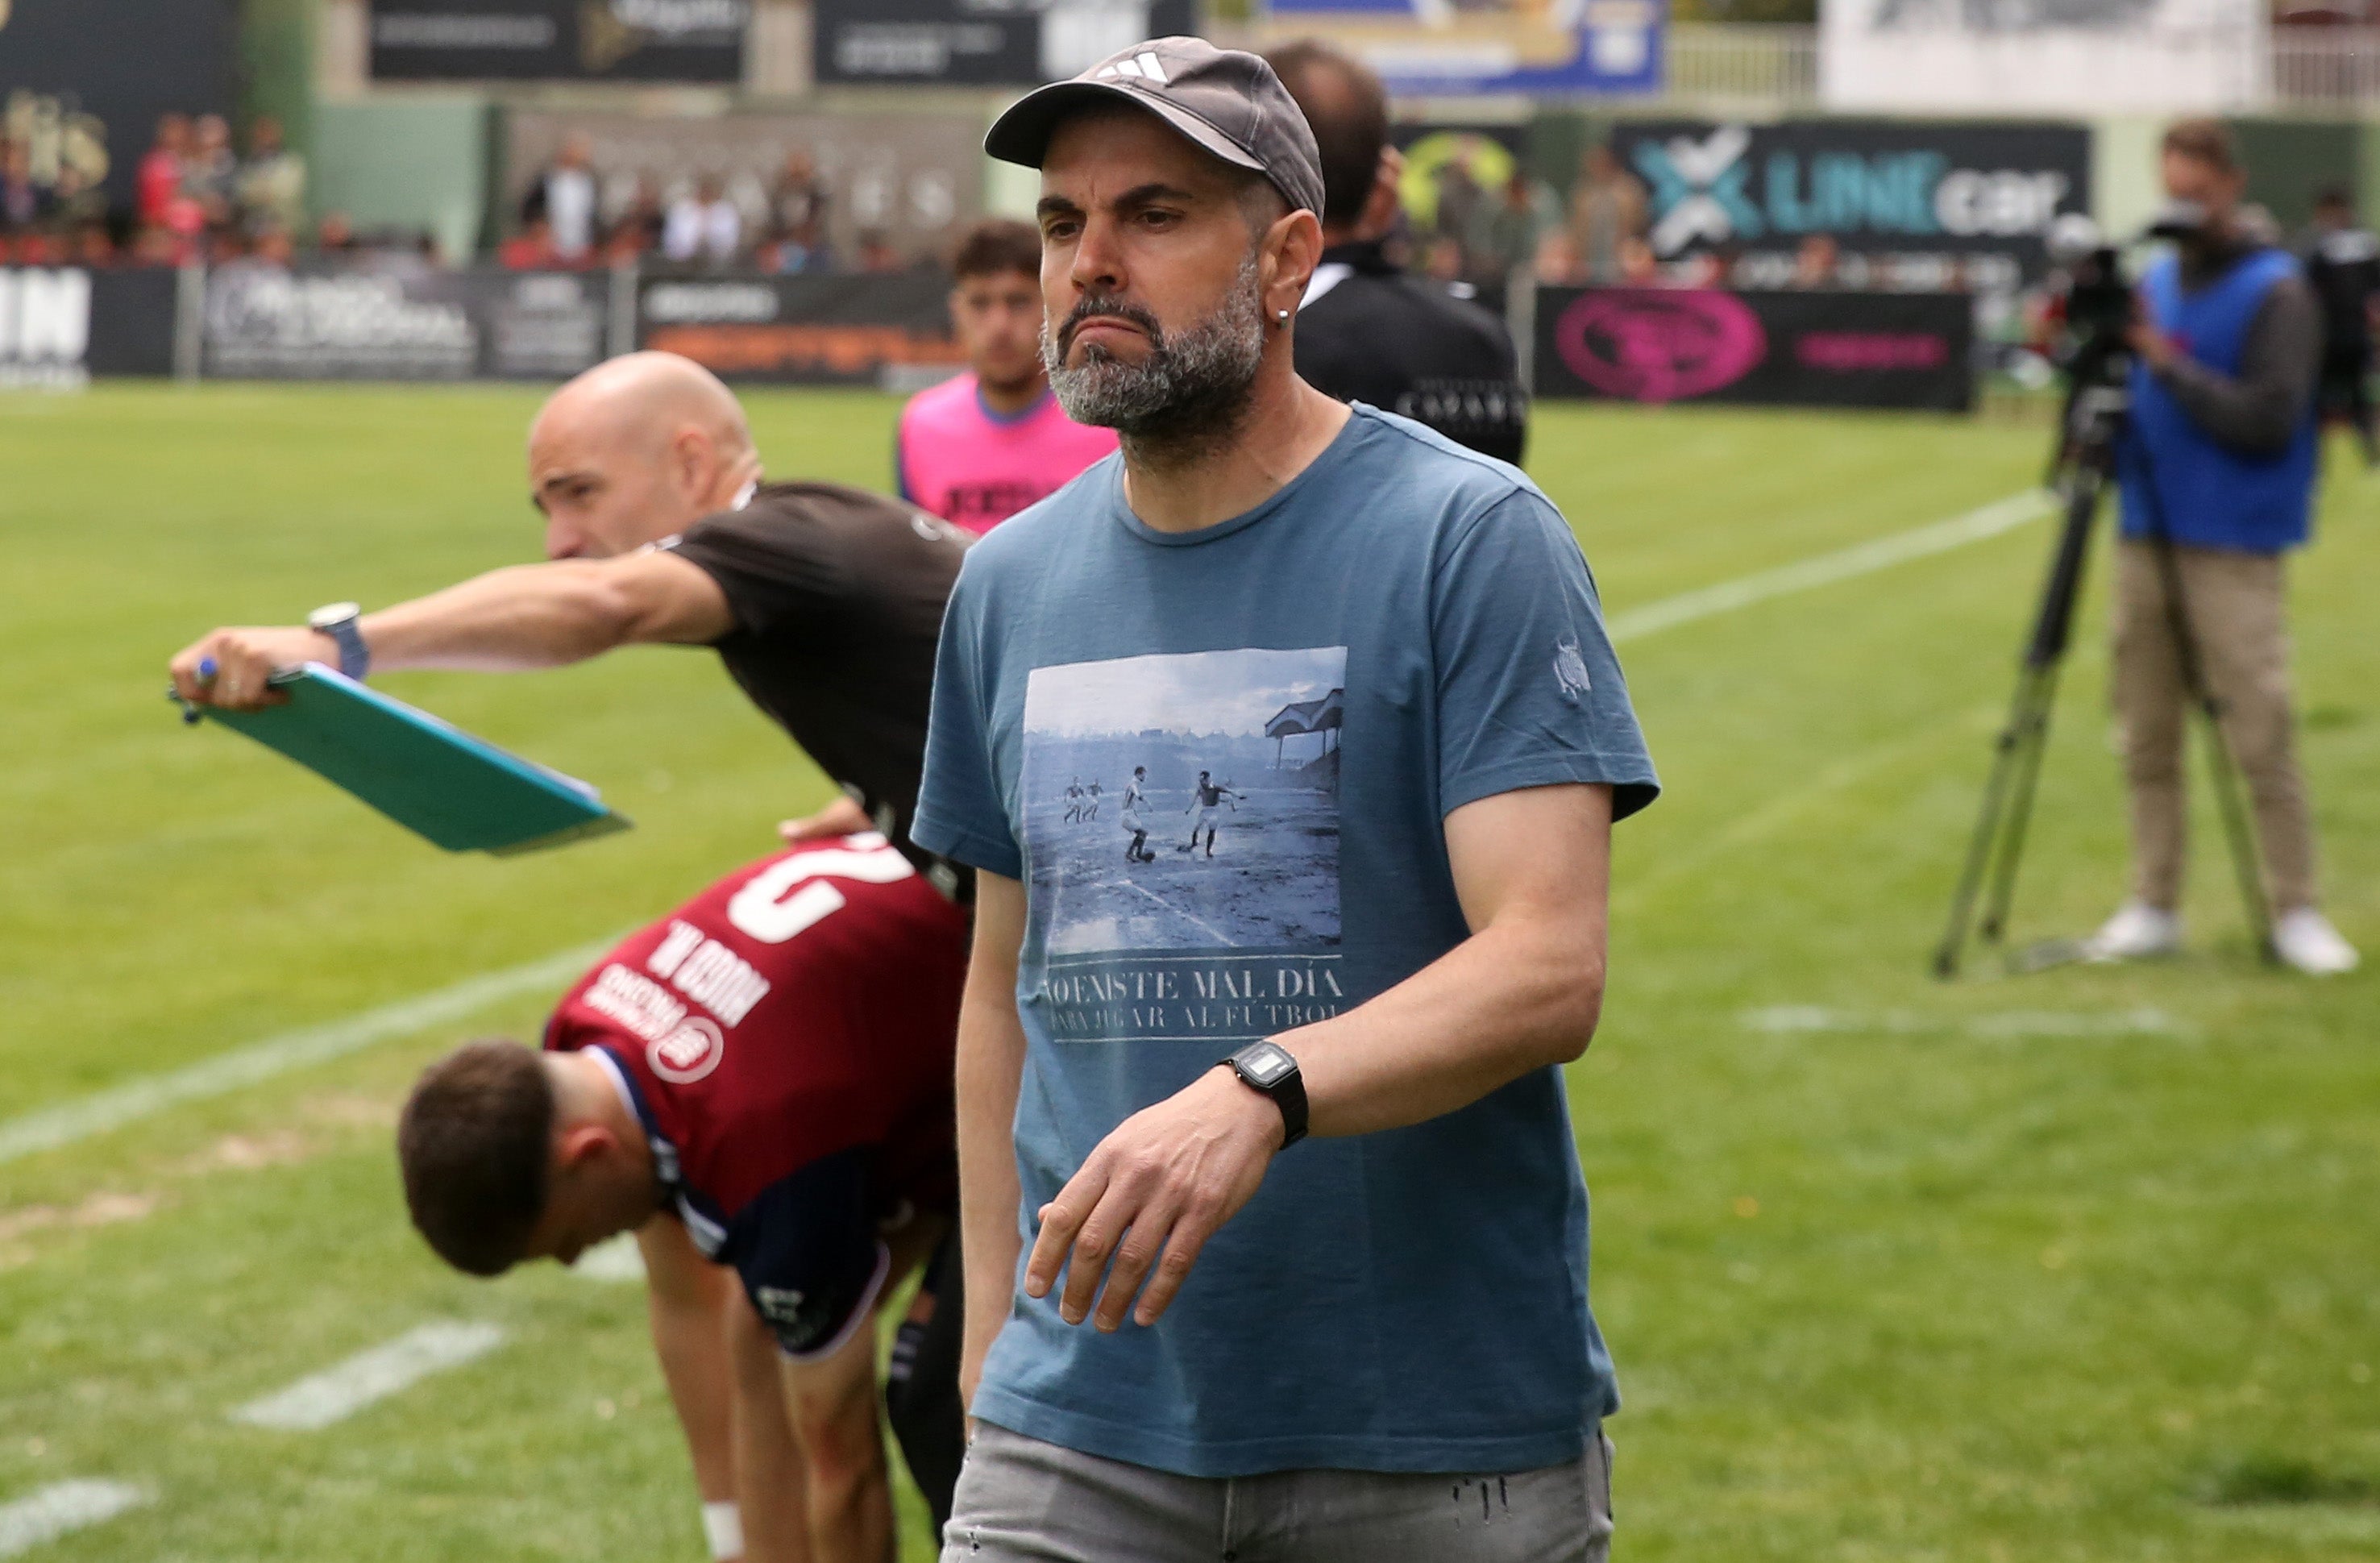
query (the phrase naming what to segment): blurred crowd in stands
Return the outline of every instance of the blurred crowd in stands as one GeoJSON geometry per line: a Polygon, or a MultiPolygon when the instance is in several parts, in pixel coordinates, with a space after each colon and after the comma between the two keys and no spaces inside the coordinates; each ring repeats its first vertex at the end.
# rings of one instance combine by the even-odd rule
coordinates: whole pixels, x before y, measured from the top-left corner
{"type": "Polygon", "coordinates": [[[791,151],[771,183],[740,179],[735,190],[717,174],[707,174],[665,191],[646,176],[620,177],[597,168],[588,139],[565,138],[552,161],[530,179],[521,199],[516,229],[497,249],[499,262],[511,269],[574,268],[626,264],[786,274],[898,271],[932,258],[902,254],[880,230],[862,230],[848,255],[839,252],[830,234],[831,189],[808,151],[791,151]]]}
{"type": "MultiPolygon", "coordinates": [[[[1647,190],[1605,143],[1588,147],[1567,190],[1557,191],[1508,149],[1476,133],[1454,132],[1452,153],[1436,158],[1390,247],[1397,260],[1498,307],[1518,275],[1545,284],[1704,287],[2012,291],[2019,279],[1991,272],[2001,257],[1846,255],[1827,235],[1809,235],[1790,251],[1706,250],[1665,262],[1654,252],[1647,190]]],[[[430,237],[417,229],[365,231],[335,210],[308,223],[307,168],[270,116],[254,119],[241,149],[223,116],[166,114],[137,165],[131,206],[114,208],[83,167],[30,138],[0,136],[0,263],[162,264],[329,261],[382,270],[433,266],[442,261],[430,237]]],[[[662,186],[650,177],[598,168],[589,140],[572,135],[528,181],[493,254],[502,266],[522,270],[613,267],[797,273],[892,272],[935,263],[937,247],[905,252],[879,230],[860,229],[846,249],[830,236],[834,193],[808,152],[791,151],[771,180],[707,175],[662,186]]]]}
{"type": "Polygon", "coordinates": [[[219,114],[162,116],[152,145],[137,161],[132,204],[115,210],[84,165],[29,137],[0,138],[0,258],[23,263],[177,264],[195,260],[223,261],[249,255],[287,259],[298,250],[301,233],[312,246],[334,248],[354,244],[352,229],[334,216],[305,234],[306,170],[302,159],[285,146],[280,123],[261,116],[250,126],[245,153],[236,147],[228,122],[219,114]]]}
{"type": "Polygon", "coordinates": [[[2020,282],[2005,257],[1943,254],[1866,255],[1844,252],[1828,234],[1808,234],[1791,250],[1751,250],[1732,244],[1663,261],[1652,246],[1649,193],[1607,143],[1588,147],[1566,192],[1556,190],[1500,145],[1475,134],[1458,137],[1457,150],[1431,170],[1427,222],[1417,222],[1408,209],[1402,261],[1448,284],[1467,287],[1490,302],[1500,299],[1514,277],[1524,275],[1540,284],[1646,287],[2005,292],[2020,282]],[[1480,177],[1490,166],[1500,177],[1480,177]]]}
{"type": "MultiPolygon", "coordinates": [[[[178,265],[192,263],[332,261],[379,268],[436,265],[441,258],[431,237],[419,229],[362,230],[345,214],[333,211],[309,225],[305,162],[285,146],[280,124],[268,116],[252,121],[243,152],[221,115],[163,116],[152,144],[138,161],[130,205],[112,208],[105,192],[76,163],[0,131],[0,263],[178,265]]],[[[830,189],[808,153],[791,153],[771,186],[732,199],[723,180],[708,175],[663,190],[648,177],[608,178],[594,166],[587,140],[573,136],[528,183],[511,232],[494,249],[498,263],[513,269],[574,269],[627,264],[796,273],[896,271],[932,261],[932,252],[904,254],[880,231],[862,230],[844,254],[829,235],[830,189]]]]}
{"type": "Polygon", "coordinates": [[[1486,294],[1500,294],[1516,273],[1525,272],[1547,283],[1656,284],[1664,278],[1646,239],[1648,210],[1645,189],[1603,144],[1587,150],[1566,199],[1493,143],[1473,138],[1430,174],[1434,196],[1427,223],[1415,223],[1408,212],[1407,263],[1450,284],[1467,284],[1486,294]],[[1481,177],[1482,165],[1512,164],[1501,178],[1481,177]]]}

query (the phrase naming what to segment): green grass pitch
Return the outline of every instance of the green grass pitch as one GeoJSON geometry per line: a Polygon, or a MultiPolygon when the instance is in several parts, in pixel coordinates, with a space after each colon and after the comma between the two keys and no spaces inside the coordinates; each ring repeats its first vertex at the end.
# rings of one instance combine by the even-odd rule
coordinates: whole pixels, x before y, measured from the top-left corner
{"type": "MultiPolygon", "coordinates": [[[[1572,1073],[1573,1117],[1596,1205],[1595,1294],[1629,1403],[1616,1421],[1621,1555],[1636,1563],[1840,1559],[2127,1563],[2339,1558],[2380,1553],[2379,1004],[2373,972],[2321,985],[2261,970],[2250,956],[2203,805],[2190,956],[2170,965],[1936,984],[1925,972],[2049,535],[2038,522],[1990,541],[1645,636],[1621,648],[1669,793],[1618,835],[1609,1002],[1600,1037],[1572,1073]]],[[[325,600],[382,604],[538,551],[519,462],[531,391],[114,387],[67,399],[0,399],[0,1121],[583,944],[647,918],[772,842],[771,825],[828,791],[702,653],[642,650],[550,676],[389,678],[391,690],[606,789],[637,831],[517,861],[443,857],[231,734],[179,727],[161,696],[167,653],[214,622],[285,622],[325,600]]],[[[411,1072],[464,1033],[531,1033],[552,993],[523,993],[447,1023],[0,1166],[0,1507],[69,1478],[142,1484],[153,1502],[30,1552],[41,1559],[698,1559],[697,1513],[635,1289],[541,1269],[488,1286],[444,1274],[405,1226],[387,1141],[411,1072]],[[230,1422],[227,1410],[431,1319],[500,1324],[504,1345],[314,1435],[230,1422]]],[[[1541,408],[1532,467],[1575,523],[1613,613],[1968,510],[2034,481],[2046,431],[2035,421],[1541,408]]],[[[2336,921],[2380,956],[2380,483],[2339,460],[2294,586],[2301,702],[2336,921]]],[[[2120,811],[2103,714],[2102,570],[2068,682],[2020,903],[2021,936],[2082,932],[2120,895],[2120,811]]],[[[865,395],[755,394],[750,404],[772,470],[883,483],[894,402],[865,395]]]]}

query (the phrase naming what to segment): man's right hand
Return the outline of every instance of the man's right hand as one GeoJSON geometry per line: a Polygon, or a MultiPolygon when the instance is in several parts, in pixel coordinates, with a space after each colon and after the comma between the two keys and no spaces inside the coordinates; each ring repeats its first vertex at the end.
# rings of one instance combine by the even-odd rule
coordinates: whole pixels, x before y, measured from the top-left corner
{"type": "Polygon", "coordinates": [[[861,806],[847,796],[839,796],[823,809],[807,817],[781,822],[777,828],[781,838],[789,846],[876,829],[874,824],[861,806]]]}
{"type": "Polygon", "coordinates": [[[327,634],[301,626],[216,629],[176,655],[169,665],[175,690],[185,701],[229,709],[251,710],[283,702],[286,697],[268,685],[273,673],[315,660],[336,665],[340,657],[337,643],[327,634]]]}

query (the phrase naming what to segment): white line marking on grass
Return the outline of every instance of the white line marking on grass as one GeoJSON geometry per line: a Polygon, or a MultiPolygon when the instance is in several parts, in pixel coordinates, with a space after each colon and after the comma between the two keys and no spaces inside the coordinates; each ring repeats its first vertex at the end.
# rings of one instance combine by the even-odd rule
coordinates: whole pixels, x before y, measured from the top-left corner
{"type": "Polygon", "coordinates": [[[184,1102],[225,1094],[298,1068],[343,1057],[376,1043],[467,1017],[492,1002],[573,978],[613,943],[606,940],[474,978],[332,1022],[288,1032],[175,1070],[133,1080],[110,1089],[0,1122],[0,1164],[91,1138],[184,1102]]]}
{"type": "MultiPolygon", "coordinates": [[[[379,1041],[461,1017],[499,998],[566,978],[607,950],[612,940],[485,975],[346,1020],[287,1033],[167,1073],[138,1081],[0,1123],[0,1164],[91,1137],[182,1102],[221,1094],[307,1065],[342,1056],[379,1041]]],[[[1955,517],[1802,561],[1666,598],[1616,616],[1607,622],[1610,640],[1618,643],[1785,595],[1844,580],[1992,538],[2054,510],[2056,500],[2046,492],[2028,490],[1955,517]]]]}
{"type": "Polygon", "coordinates": [[[35,1490],[28,1496],[0,1507],[0,1557],[12,1557],[79,1530],[100,1524],[154,1500],[154,1493],[144,1487],[115,1481],[85,1479],[59,1482],[35,1490]]]}
{"type": "Polygon", "coordinates": [[[1227,947],[1232,942],[1232,937],[1196,914],[1172,904],[1143,885],[1125,879],[1124,884],[1130,888],[1139,892],[1170,912],[1196,927],[1227,947]]]}
{"type": "Polygon", "coordinates": [[[2058,500],[2046,491],[2034,490],[2010,495],[1949,519],[1890,534],[1835,552],[1675,595],[1618,615],[1608,622],[1608,634],[1615,644],[1768,600],[1855,578],[1995,537],[2054,511],[2058,500]]]}
{"type": "Polygon", "coordinates": [[[1783,1006],[1746,1010],[1740,1019],[1748,1029],[1773,1033],[1937,1033],[1954,1031],[1983,1038],[2076,1038],[2143,1035],[2180,1036],[2191,1034],[2191,1029],[2158,1008],[2144,1007],[2117,1012],[2005,1011],[1965,1016],[1903,1011],[1857,1012],[1807,1006],[1783,1006]]]}
{"type": "Polygon", "coordinates": [[[435,1374],[469,1362],[502,1344],[505,1332],[493,1324],[442,1321],[430,1323],[230,1412],[232,1420],[280,1431],[313,1431],[331,1425],[435,1374]]]}
{"type": "Polygon", "coordinates": [[[585,1251],[570,1268],[572,1274],[584,1279],[605,1283],[640,1282],[646,1278],[646,1270],[638,1244],[633,1233],[622,1233],[585,1251]]]}

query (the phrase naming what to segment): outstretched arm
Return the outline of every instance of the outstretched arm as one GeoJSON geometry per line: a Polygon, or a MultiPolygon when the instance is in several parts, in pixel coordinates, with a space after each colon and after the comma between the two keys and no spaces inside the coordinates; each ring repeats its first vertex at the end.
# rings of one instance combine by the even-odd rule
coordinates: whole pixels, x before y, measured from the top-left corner
{"type": "MultiPolygon", "coordinates": [[[[602,560],[565,560],[498,569],[438,592],[368,615],[358,624],[376,672],[417,668],[514,671],[566,665],[628,643],[714,643],[735,627],[726,595],[705,570],[668,551],[646,551],[602,560]]],[[[301,627],[217,629],[183,650],[170,663],[176,690],[186,700],[249,710],[273,702],[265,681],[273,671],[310,660],[337,664],[337,646],[327,634],[301,627]]]]}
{"type": "MultiPolygon", "coordinates": [[[[1528,788],[1472,801],[1448,815],[1443,828],[1454,885],[1472,934],[1443,957],[1363,1006],[1276,1038],[1298,1061],[1308,1096],[1310,1131],[1317,1136],[1356,1135],[1418,1123],[1452,1112],[1535,1070],[1573,1060],[1585,1051],[1599,1016],[1604,973],[1611,788],[1568,784],[1528,788]]],[[[1066,1276],[1059,1312],[1071,1324],[1094,1316],[1102,1331],[1119,1328],[1128,1309],[1143,1326],[1157,1321],[1188,1276],[1205,1241],[1256,1193],[1284,1129],[1274,1105],[1220,1068],[1125,1121],[1099,1143],[1054,1201],[1045,1207],[1023,1286],[1041,1297],[1066,1276]]]]}

